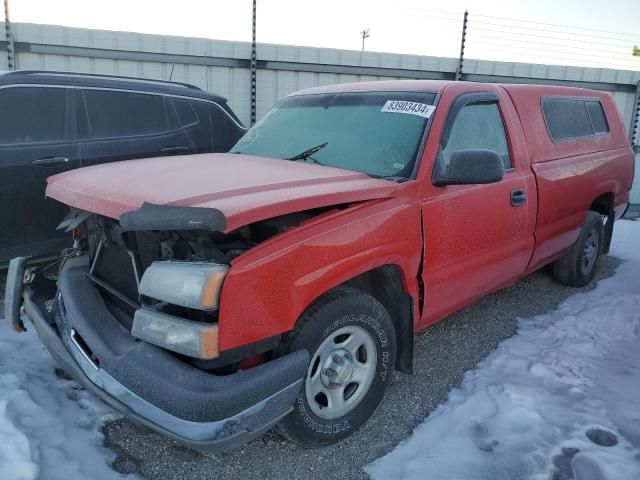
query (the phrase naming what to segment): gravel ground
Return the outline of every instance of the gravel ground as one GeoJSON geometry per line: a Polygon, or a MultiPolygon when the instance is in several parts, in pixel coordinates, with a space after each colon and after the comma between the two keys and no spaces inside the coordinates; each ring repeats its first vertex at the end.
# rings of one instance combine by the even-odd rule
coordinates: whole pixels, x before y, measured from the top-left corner
{"type": "MultiPolygon", "coordinates": [[[[526,317],[549,311],[570,295],[592,288],[574,289],[563,287],[553,282],[547,272],[537,272],[507,289],[486,297],[433,327],[417,338],[414,365],[415,372],[412,376],[396,374],[379,409],[360,431],[340,444],[316,449],[303,449],[283,440],[272,431],[241,448],[218,455],[194,452],[124,419],[107,422],[103,428],[106,445],[118,454],[113,466],[118,472],[135,472],[149,479],[237,479],[258,478],[263,479],[366,478],[362,466],[387,453],[409,434],[460,382],[465,371],[471,369],[502,341],[516,333],[516,317],[526,317]]],[[[610,276],[619,263],[615,258],[604,257],[599,270],[598,279],[610,276]]]]}

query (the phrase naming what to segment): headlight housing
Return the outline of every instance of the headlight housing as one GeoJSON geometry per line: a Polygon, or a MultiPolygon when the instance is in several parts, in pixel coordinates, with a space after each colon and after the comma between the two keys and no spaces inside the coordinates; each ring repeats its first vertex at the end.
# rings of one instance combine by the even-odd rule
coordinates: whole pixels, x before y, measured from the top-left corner
{"type": "Polygon", "coordinates": [[[145,308],[135,311],[133,324],[131,332],[134,337],[174,352],[180,353],[194,358],[209,359],[217,358],[219,354],[218,325],[192,321],[180,318],[145,308]]]}
{"type": "Polygon", "coordinates": [[[212,311],[218,308],[218,302],[222,283],[228,269],[226,265],[198,262],[164,261],[155,261],[145,271],[138,288],[139,294],[172,304],[199,310],[212,311]]]}
{"type": "MultiPolygon", "coordinates": [[[[228,270],[226,265],[198,262],[166,261],[156,261],[147,268],[138,287],[139,294],[170,304],[203,311],[213,311],[217,309],[222,283],[228,270]]],[[[219,354],[218,325],[214,323],[197,322],[167,314],[149,307],[144,307],[135,311],[131,333],[134,337],[169,350],[195,358],[208,359],[217,358],[219,354]]]]}

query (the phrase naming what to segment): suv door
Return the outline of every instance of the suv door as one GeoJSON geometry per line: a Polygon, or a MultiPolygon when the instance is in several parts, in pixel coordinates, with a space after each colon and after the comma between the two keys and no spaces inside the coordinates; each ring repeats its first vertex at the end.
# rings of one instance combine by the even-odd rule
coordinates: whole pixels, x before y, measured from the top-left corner
{"type": "Polygon", "coordinates": [[[508,100],[499,98],[495,93],[462,94],[453,102],[442,135],[434,168],[441,168],[450,158],[453,152],[466,149],[485,149],[496,151],[502,158],[505,170],[504,178],[497,183],[476,185],[449,185],[436,188],[436,195],[426,200],[422,206],[425,242],[425,256],[423,277],[428,305],[423,322],[428,324],[458,309],[479,297],[503,287],[517,279],[525,271],[533,250],[536,201],[535,181],[527,163],[521,157],[515,158],[509,142],[501,110],[512,107],[508,100]]]}
{"type": "Polygon", "coordinates": [[[79,90],[78,115],[81,163],[85,166],[121,160],[168,155],[196,153],[197,150],[188,132],[181,125],[167,96],[153,93],[88,88],[79,90]]]}
{"type": "Polygon", "coordinates": [[[11,86],[0,89],[0,191],[2,195],[0,205],[0,263],[4,263],[16,256],[38,256],[59,253],[69,242],[69,234],[55,230],[57,226],[67,212],[68,207],[52,199],[45,199],[46,177],[80,166],[73,105],[74,93],[71,88],[33,85],[29,86],[11,86]]]}

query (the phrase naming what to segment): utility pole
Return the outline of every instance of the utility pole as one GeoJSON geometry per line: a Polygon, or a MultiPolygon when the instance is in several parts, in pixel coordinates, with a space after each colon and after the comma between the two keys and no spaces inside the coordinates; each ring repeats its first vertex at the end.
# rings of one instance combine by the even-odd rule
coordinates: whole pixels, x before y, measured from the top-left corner
{"type": "Polygon", "coordinates": [[[365,39],[370,37],[370,29],[364,29],[364,30],[360,32],[360,33],[362,40],[362,51],[364,51],[365,47],[365,39]]]}
{"type": "Polygon", "coordinates": [[[256,36],[256,0],[253,0],[252,27],[252,46],[250,67],[251,73],[250,72],[251,78],[251,125],[254,125],[256,121],[256,110],[257,94],[256,90],[257,86],[257,59],[256,36]]]}
{"type": "Polygon", "coordinates": [[[464,51],[466,38],[468,18],[468,12],[469,11],[465,10],[463,19],[463,23],[461,39],[461,44],[459,60],[458,66],[455,73],[455,80],[460,81],[462,77],[463,66],[464,56],[464,51]]]}
{"type": "Polygon", "coordinates": [[[14,61],[14,46],[13,37],[11,31],[11,27],[9,13],[9,0],[4,0],[5,26],[6,38],[8,46],[7,45],[8,67],[9,70],[14,70],[15,66],[14,61]]]}

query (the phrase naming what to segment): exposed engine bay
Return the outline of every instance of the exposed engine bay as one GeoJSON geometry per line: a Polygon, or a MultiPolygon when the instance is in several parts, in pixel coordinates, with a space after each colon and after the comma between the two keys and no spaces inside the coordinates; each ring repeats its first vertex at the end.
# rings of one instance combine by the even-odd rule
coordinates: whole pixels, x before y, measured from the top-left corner
{"type": "Polygon", "coordinates": [[[131,232],[126,230],[115,220],[95,215],[89,217],[82,225],[81,238],[86,238],[92,262],[102,247],[116,245],[138,256],[142,273],[146,266],[154,260],[172,260],[214,262],[228,265],[232,260],[248,250],[274,236],[293,228],[323,212],[319,211],[309,211],[290,214],[261,221],[238,229],[228,234],[198,230],[171,231],[153,231],[131,232]]]}
{"type": "MultiPolygon", "coordinates": [[[[76,210],[69,215],[75,219],[62,224],[74,231],[75,253],[88,252],[89,262],[89,276],[101,293],[106,307],[124,328],[130,331],[135,330],[134,319],[137,311],[153,312],[207,325],[217,325],[219,309],[191,308],[142,294],[141,282],[145,273],[154,262],[177,264],[224,265],[225,272],[234,259],[261,243],[300,225],[312,218],[337,208],[331,207],[302,212],[298,212],[253,223],[226,234],[216,231],[188,230],[131,231],[124,228],[117,220],[92,214],[87,215],[76,210]]],[[[200,368],[225,373],[233,373],[245,359],[268,351],[277,345],[277,338],[275,342],[267,343],[256,351],[237,352],[231,357],[226,355],[210,360],[187,358],[182,359],[200,368]]]]}

